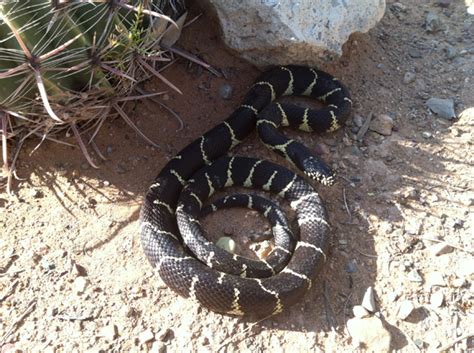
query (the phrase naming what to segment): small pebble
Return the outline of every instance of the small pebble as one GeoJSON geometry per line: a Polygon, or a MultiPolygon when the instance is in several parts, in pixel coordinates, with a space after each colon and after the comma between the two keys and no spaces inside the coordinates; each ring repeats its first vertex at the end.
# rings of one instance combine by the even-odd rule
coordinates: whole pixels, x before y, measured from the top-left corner
{"type": "Polygon", "coordinates": [[[153,342],[152,346],[149,352],[152,353],[164,353],[167,351],[167,347],[165,344],[158,342],[153,342]]]}
{"type": "Polygon", "coordinates": [[[370,130],[374,131],[384,136],[389,136],[392,134],[392,130],[394,126],[394,122],[392,118],[389,116],[385,114],[381,114],[381,115],[376,116],[376,118],[371,121],[370,126],[369,125],[370,130]]]}
{"type": "Polygon", "coordinates": [[[412,269],[408,274],[407,277],[410,282],[422,283],[423,281],[423,279],[419,273],[416,269],[412,269]]]}
{"type": "Polygon", "coordinates": [[[398,298],[399,296],[397,292],[393,291],[387,294],[387,300],[391,303],[395,302],[398,298]]]}
{"type": "Polygon", "coordinates": [[[408,53],[410,57],[415,58],[421,58],[423,57],[422,53],[419,49],[415,48],[409,48],[408,53]]]}
{"type": "Polygon", "coordinates": [[[125,165],[121,163],[119,163],[117,164],[115,169],[118,174],[122,174],[127,173],[128,170],[127,169],[125,165]]]}
{"type": "Polygon", "coordinates": [[[40,262],[39,262],[41,267],[46,271],[51,271],[55,269],[56,267],[57,266],[53,263],[44,258],[41,258],[40,262]]]}
{"type": "Polygon", "coordinates": [[[429,11],[425,19],[425,27],[427,32],[430,33],[434,33],[440,30],[441,30],[442,24],[441,20],[437,14],[431,11],[429,11]]]}
{"type": "Polygon", "coordinates": [[[109,341],[113,341],[117,336],[118,330],[117,331],[117,326],[113,324],[109,325],[102,327],[99,333],[99,337],[103,337],[109,341]]]}
{"type": "Polygon", "coordinates": [[[354,316],[358,318],[362,318],[370,316],[370,314],[367,310],[367,309],[360,305],[355,305],[353,308],[353,312],[354,316]]]}
{"type": "Polygon", "coordinates": [[[412,302],[408,300],[403,300],[405,301],[400,302],[398,310],[397,317],[402,320],[404,320],[408,318],[415,308],[413,303],[412,302]]]}
{"type": "Polygon", "coordinates": [[[154,334],[151,329],[146,329],[146,330],[140,333],[138,337],[139,343],[142,344],[149,342],[153,340],[154,340],[154,334]]]}
{"type": "Polygon", "coordinates": [[[375,301],[375,294],[373,288],[374,287],[369,286],[366,291],[363,298],[362,302],[362,306],[369,311],[373,313],[377,311],[375,301]]]}
{"type": "Polygon", "coordinates": [[[235,241],[231,238],[229,237],[221,237],[216,243],[217,246],[231,253],[234,253],[236,249],[236,245],[235,241]]]}
{"type": "Polygon", "coordinates": [[[364,119],[361,115],[355,114],[353,118],[353,123],[354,121],[355,126],[359,128],[362,127],[363,123],[364,123],[364,119]]]}
{"type": "Polygon", "coordinates": [[[435,271],[428,273],[426,276],[426,282],[429,287],[438,286],[442,286],[442,287],[446,286],[446,283],[443,276],[441,272],[437,271],[435,271]]]}
{"type": "Polygon", "coordinates": [[[464,278],[456,278],[452,280],[451,285],[456,288],[460,288],[464,286],[466,282],[464,278]]]}
{"type": "Polygon", "coordinates": [[[442,292],[441,291],[437,291],[430,296],[430,303],[432,306],[437,308],[442,306],[444,301],[444,296],[442,292]]]}
{"type": "Polygon", "coordinates": [[[414,73],[410,72],[406,72],[403,79],[403,83],[405,84],[409,84],[415,81],[416,77],[416,75],[414,73]]]}
{"type": "Polygon", "coordinates": [[[453,228],[456,229],[462,229],[464,226],[464,220],[460,219],[455,219],[453,224],[453,228]]]}
{"type": "Polygon", "coordinates": [[[110,186],[110,182],[106,180],[104,181],[103,182],[103,186],[106,187],[110,186]]]}
{"type": "Polygon", "coordinates": [[[454,250],[453,249],[450,245],[443,242],[430,246],[429,251],[432,256],[439,256],[450,253],[454,250]]]}
{"type": "Polygon", "coordinates": [[[432,137],[432,134],[430,132],[424,131],[425,132],[421,132],[423,133],[421,134],[423,138],[428,139],[432,137]]]}
{"type": "Polygon", "coordinates": [[[165,329],[161,329],[157,334],[157,339],[158,339],[163,342],[170,340],[174,338],[174,331],[170,328],[163,328],[165,329]]]}
{"type": "Polygon", "coordinates": [[[86,170],[90,169],[90,167],[91,167],[89,163],[85,162],[84,161],[81,165],[81,169],[86,170]]]}
{"type": "Polygon", "coordinates": [[[350,273],[354,273],[357,272],[357,266],[354,260],[350,260],[345,266],[345,268],[346,272],[350,273]]]}
{"type": "Polygon", "coordinates": [[[79,295],[84,293],[89,283],[88,279],[86,277],[80,276],[76,278],[73,283],[73,289],[75,294],[79,295]]]}
{"type": "Polygon", "coordinates": [[[219,88],[219,95],[222,99],[226,100],[230,100],[232,98],[234,89],[233,88],[232,86],[226,83],[223,83],[219,88]]]}

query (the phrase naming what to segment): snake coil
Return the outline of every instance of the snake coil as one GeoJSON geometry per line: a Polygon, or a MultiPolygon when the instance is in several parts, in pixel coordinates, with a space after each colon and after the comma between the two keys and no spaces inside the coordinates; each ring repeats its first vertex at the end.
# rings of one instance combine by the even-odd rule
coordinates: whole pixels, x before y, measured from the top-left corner
{"type": "Polygon", "coordinates": [[[240,106],[224,121],[190,144],[168,162],[149,188],[141,212],[141,241],[145,254],[164,282],[179,295],[192,298],[211,310],[232,315],[248,315],[267,316],[277,314],[298,301],[313,284],[314,277],[325,261],[328,239],[328,227],[325,210],[317,192],[304,178],[281,166],[267,161],[251,158],[226,156],[227,152],[241,142],[256,128],[263,143],[268,147],[289,160],[307,176],[324,184],[331,185],[334,181],[332,171],[306,147],[278,132],[279,126],[294,126],[306,132],[328,132],[337,130],[349,114],[352,103],[347,89],[337,80],[327,73],[311,68],[296,66],[282,66],[264,73],[252,86],[240,106]],[[280,221],[272,223],[273,230],[282,234],[282,245],[276,243],[273,251],[266,260],[256,261],[228,253],[205,240],[198,217],[225,206],[227,199],[205,207],[205,202],[215,191],[230,186],[237,186],[258,188],[275,193],[289,201],[291,208],[295,210],[301,233],[294,244],[287,239],[292,237],[285,220],[281,219],[279,207],[251,196],[235,195],[227,206],[233,204],[258,209],[271,219],[276,216],[280,221]],[[313,97],[326,104],[322,109],[314,110],[293,105],[273,102],[277,98],[285,95],[308,96],[313,97]]]}

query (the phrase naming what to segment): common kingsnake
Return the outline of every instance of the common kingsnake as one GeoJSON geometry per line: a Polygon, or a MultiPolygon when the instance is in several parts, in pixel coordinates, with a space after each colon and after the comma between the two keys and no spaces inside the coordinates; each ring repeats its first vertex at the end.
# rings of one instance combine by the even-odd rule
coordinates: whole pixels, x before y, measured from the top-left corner
{"type": "MultiPolygon", "coordinates": [[[[189,297],[211,310],[232,315],[270,316],[278,313],[298,301],[313,284],[313,280],[325,260],[328,241],[328,226],[324,207],[316,191],[304,178],[277,164],[252,158],[226,156],[227,152],[242,141],[256,128],[263,143],[289,160],[309,177],[327,185],[334,183],[332,171],[305,147],[296,141],[287,138],[277,131],[278,126],[295,126],[304,131],[328,132],[338,129],[349,114],[352,104],[347,89],[337,80],[327,73],[311,68],[296,66],[284,66],[267,71],[252,86],[239,107],[224,121],[190,144],[168,162],[149,188],[141,212],[141,242],[146,255],[165,283],[181,296],[189,297]],[[294,253],[282,261],[270,265],[265,261],[257,263],[211,246],[204,237],[198,218],[209,211],[204,204],[213,193],[227,186],[238,186],[258,188],[272,192],[287,200],[295,211],[300,230],[296,245],[287,244],[290,249],[294,246],[294,253]],[[322,109],[314,110],[288,104],[272,103],[277,98],[284,95],[310,96],[326,103],[322,109]],[[262,272],[264,277],[259,278],[251,277],[262,272]],[[192,254],[189,247],[194,247],[198,254],[192,254]],[[190,245],[184,245],[183,240],[189,241],[190,245]]],[[[287,249],[276,245],[274,252],[283,256],[287,249]]],[[[284,221],[280,226],[288,228],[284,221]]],[[[259,203],[258,198],[251,201],[259,203]]]]}

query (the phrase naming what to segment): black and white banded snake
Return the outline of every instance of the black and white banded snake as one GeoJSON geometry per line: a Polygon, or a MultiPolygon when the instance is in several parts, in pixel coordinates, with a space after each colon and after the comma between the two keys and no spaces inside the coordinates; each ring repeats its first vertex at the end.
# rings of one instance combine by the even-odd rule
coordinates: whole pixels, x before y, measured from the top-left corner
{"type": "MultiPolygon", "coordinates": [[[[164,282],[181,296],[190,297],[211,310],[232,315],[245,315],[268,316],[277,314],[298,301],[312,285],[314,277],[323,265],[328,243],[328,226],[324,207],[316,191],[304,178],[281,166],[267,161],[252,158],[227,156],[227,152],[242,141],[256,128],[263,143],[271,149],[288,159],[308,177],[327,185],[334,183],[332,171],[306,147],[276,131],[279,126],[293,126],[308,132],[325,132],[338,130],[350,112],[352,103],[347,89],[331,75],[315,69],[297,66],[284,66],[275,68],[263,74],[252,86],[239,107],[224,121],[187,146],[167,163],[148,190],[141,212],[141,241],[145,254],[164,282]],[[287,200],[295,211],[300,231],[293,253],[285,259],[269,267],[266,261],[258,262],[228,253],[223,249],[212,247],[206,239],[200,238],[203,234],[199,221],[205,202],[215,192],[227,186],[240,186],[258,188],[275,193],[287,200]],[[326,104],[322,109],[314,110],[293,105],[273,102],[277,98],[284,95],[310,96],[326,104]],[[198,254],[192,254],[189,246],[183,244],[183,240],[193,242],[198,254]],[[253,275],[263,275],[259,279],[253,275]]],[[[284,254],[287,250],[276,245],[274,255],[284,254]]]]}

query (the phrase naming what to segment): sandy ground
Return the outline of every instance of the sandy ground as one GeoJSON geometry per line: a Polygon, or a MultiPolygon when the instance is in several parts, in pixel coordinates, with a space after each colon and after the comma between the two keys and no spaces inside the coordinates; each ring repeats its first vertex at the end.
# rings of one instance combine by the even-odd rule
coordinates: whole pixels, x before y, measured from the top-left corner
{"type": "MultiPolygon", "coordinates": [[[[390,348],[407,352],[432,350],[473,348],[474,311],[473,306],[473,166],[474,52],[474,16],[469,16],[463,1],[418,1],[388,2],[386,14],[380,24],[366,35],[353,35],[346,45],[341,60],[320,67],[341,79],[350,89],[355,105],[350,122],[336,133],[322,136],[288,132],[311,148],[323,152],[323,158],[336,169],[340,178],[334,187],[317,186],[328,210],[332,231],[331,249],[324,271],[304,300],[278,316],[259,323],[215,314],[174,294],[157,278],[143,254],[139,241],[138,214],[146,189],[166,161],[195,138],[224,119],[237,106],[259,71],[226,51],[205,15],[185,30],[179,44],[227,75],[221,79],[182,58],[162,73],[184,92],[182,96],[171,91],[162,97],[164,103],[177,112],[185,124],[180,132],[178,121],[151,100],[127,105],[127,112],[145,133],[160,145],[158,149],[148,145],[120,119],[107,121],[95,142],[107,158],[97,170],[89,167],[78,149],[47,142],[30,157],[29,153],[38,141],[32,141],[23,150],[19,164],[14,198],[0,192],[0,253],[0,352],[73,352],[138,351],[173,352],[196,351],[261,352],[351,351],[357,349],[357,339],[367,342],[369,350],[387,349],[384,340],[390,335],[390,348]],[[364,338],[347,330],[347,323],[369,286],[375,291],[375,314],[352,322],[365,333],[373,333],[375,338],[364,338]],[[453,98],[458,119],[449,121],[436,116],[425,105],[430,97],[453,98]],[[392,118],[394,126],[388,136],[369,130],[360,141],[355,139],[360,123],[372,115],[374,121],[382,121],[384,115],[392,118]],[[230,100],[221,99],[218,88],[228,84],[235,92],[230,100]],[[425,26],[429,11],[440,21],[436,28],[425,26]]],[[[230,210],[217,213],[207,221],[209,232],[219,235],[230,234],[245,248],[249,235],[267,226],[260,216],[250,211],[230,210]]],[[[234,152],[283,162],[269,153],[253,135],[234,152]]],[[[144,84],[148,91],[168,90],[167,86],[157,81],[144,84]]]]}

